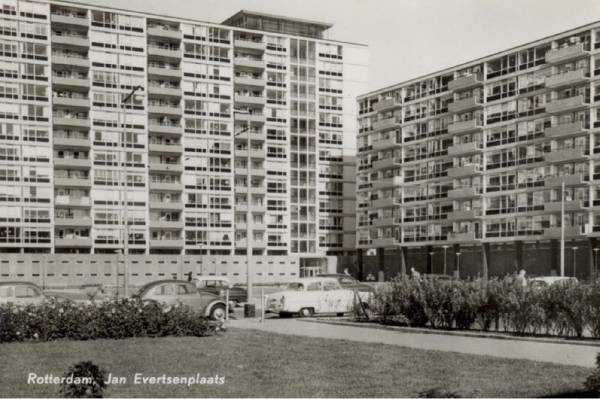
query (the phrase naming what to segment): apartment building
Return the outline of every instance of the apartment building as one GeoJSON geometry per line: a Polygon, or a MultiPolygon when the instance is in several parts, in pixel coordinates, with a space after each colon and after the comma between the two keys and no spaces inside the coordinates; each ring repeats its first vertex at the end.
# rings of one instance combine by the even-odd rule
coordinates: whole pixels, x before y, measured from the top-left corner
{"type": "Polygon", "coordinates": [[[305,268],[318,267],[324,256],[345,254],[355,249],[355,167],[356,95],[365,91],[368,51],[364,45],[327,40],[330,24],[242,11],[220,24],[59,1],[41,2],[14,0],[0,1],[0,253],[113,254],[128,250],[130,254],[201,255],[299,255],[305,268]]]}
{"type": "Polygon", "coordinates": [[[582,276],[592,274],[595,267],[575,269],[575,259],[591,263],[597,253],[596,240],[600,232],[600,23],[594,23],[359,96],[357,195],[357,245],[360,250],[378,249],[380,269],[389,253],[396,253],[398,263],[437,273],[456,271],[465,254],[476,252],[470,259],[471,275],[481,271],[483,253],[487,251],[485,260],[498,267],[489,273],[500,274],[531,266],[538,274],[559,273],[559,249],[562,222],[565,228],[567,274],[582,276]],[[561,197],[563,183],[565,203],[564,221],[561,215],[561,197]],[[527,251],[534,251],[538,256],[527,256],[527,251]],[[489,250],[496,253],[490,260],[489,250]]]}

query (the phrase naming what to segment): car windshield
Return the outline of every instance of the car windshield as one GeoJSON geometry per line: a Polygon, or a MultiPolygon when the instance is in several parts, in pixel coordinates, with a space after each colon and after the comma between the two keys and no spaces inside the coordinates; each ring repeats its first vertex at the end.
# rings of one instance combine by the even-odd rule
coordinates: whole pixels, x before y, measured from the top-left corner
{"type": "Polygon", "coordinates": [[[299,291],[303,291],[304,289],[304,285],[301,283],[291,283],[287,285],[287,290],[299,291]]]}

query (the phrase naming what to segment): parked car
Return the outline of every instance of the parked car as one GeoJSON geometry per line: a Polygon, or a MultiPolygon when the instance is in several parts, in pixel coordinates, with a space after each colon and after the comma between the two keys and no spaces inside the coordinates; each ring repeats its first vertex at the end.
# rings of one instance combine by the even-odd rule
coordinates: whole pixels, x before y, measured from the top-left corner
{"type": "Polygon", "coordinates": [[[0,282],[0,305],[10,303],[21,306],[33,304],[41,304],[46,298],[41,288],[36,284],[29,282],[8,281],[6,282],[0,282]]]}
{"type": "Polygon", "coordinates": [[[361,282],[355,278],[346,274],[339,273],[341,274],[319,274],[315,277],[320,277],[335,278],[340,284],[344,288],[352,289],[356,289],[360,292],[371,293],[375,293],[375,288],[371,285],[361,282]]]}
{"type": "Polygon", "coordinates": [[[538,277],[535,277],[528,279],[528,284],[531,288],[536,289],[541,289],[546,288],[553,285],[565,284],[571,282],[577,283],[578,282],[577,278],[573,277],[549,276],[542,276],[538,277]]]}
{"type": "Polygon", "coordinates": [[[360,302],[368,303],[372,295],[370,292],[361,292],[351,289],[343,287],[336,278],[328,277],[313,277],[302,279],[289,283],[283,291],[278,292],[268,295],[266,301],[266,312],[277,313],[282,317],[297,314],[302,317],[308,317],[314,314],[321,314],[332,313],[340,316],[353,310],[355,305],[360,302]]]}
{"type": "Polygon", "coordinates": [[[235,305],[239,305],[239,304],[247,301],[247,290],[244,288],[232,285],[228,279],[221,277],[209,276],[192,278],[192,281],[196,286],[199,291],[211,293],[219,296],[225,300],[227,290],[229,289],[229,301],[235,305]]]}
{"type": "Polygon", "coordinates": [[[171,306],[182,304],[187,305],[194,309],[199,310],[204,316],[209,317],[215,320],[222,320],[225,318],[226,306],[225,302],[216,295],[206,292],[199,292],[194,283],[178,280],[160,280],[145,284],[133,297],[145,302],[155,302],[162,305],[171,306]]]}

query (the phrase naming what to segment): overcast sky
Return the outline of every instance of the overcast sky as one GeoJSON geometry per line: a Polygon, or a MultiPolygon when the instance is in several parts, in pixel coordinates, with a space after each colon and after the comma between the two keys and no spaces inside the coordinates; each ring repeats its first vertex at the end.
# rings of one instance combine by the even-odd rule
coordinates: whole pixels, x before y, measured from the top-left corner
{"type": "Polygon", "coordinates": [[[221,22],[241,9],[258,11],[332,23],[334,25],[329,34],[329,39],[363,43],[370,47],[371,57],[369,89],[373,90],[528,42],[600,19],[600,0],[126,0],[83,0],[87,4],[102,5],[179,17],[186,17],[211,22],[221,22]]]}

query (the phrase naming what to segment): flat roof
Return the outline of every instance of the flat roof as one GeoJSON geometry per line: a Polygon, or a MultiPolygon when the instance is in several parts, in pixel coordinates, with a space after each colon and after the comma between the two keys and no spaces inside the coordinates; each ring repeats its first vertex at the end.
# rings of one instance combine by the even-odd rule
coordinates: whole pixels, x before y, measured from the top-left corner
{"type": "Polygon", "coordinates": [[[325,30],[333,27],[333,24],[329,23],[322,22],[291,17],[283,16],[248,10],[242,10],[239,11],[235,14],[224,21],[220,24],[229,25],[230,21],[240,16],[245,15],[255,16],[273,19],[281,20],[310,25],[319,26],[325,30]]]}
{"type": "Polygon", "coordinates": [[[489,60],[489,59],[498,57],[533,46],[543,44],[549,40],[553,40],[564,35],[574,34],[594,27],[600,25],[600,19],[580,26],[535,40],[503,50],[462,63],[413,78],[370,91],[361,95],[357,96],[357,100],[362,100],[368,97],[404,86],[451,72],[461,68],[466,68],[489,60]]]}

